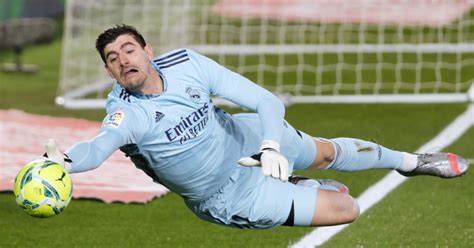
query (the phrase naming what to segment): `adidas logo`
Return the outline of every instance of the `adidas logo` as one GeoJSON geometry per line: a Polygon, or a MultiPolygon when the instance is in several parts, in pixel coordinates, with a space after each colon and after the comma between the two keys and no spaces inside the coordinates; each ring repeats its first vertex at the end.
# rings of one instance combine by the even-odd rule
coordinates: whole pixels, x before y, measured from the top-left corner
{"type": "Polygon", "coordinates": [[[155,111],[155,122],[159,122],[164,116],[164,114],[158,111],[155,111]]]}

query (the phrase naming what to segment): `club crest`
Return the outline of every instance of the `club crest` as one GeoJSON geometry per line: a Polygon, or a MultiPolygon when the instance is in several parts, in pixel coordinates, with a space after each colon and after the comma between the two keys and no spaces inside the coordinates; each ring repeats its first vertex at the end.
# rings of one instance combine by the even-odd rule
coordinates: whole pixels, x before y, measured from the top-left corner
{"type": "Polygon", "coordinates": [[[187,87],[185,91],[187,93],[191,100],[197,103],[200,99],[200,94],[198,90],[196,89],[190,88],[192,87],[187,87]]]}

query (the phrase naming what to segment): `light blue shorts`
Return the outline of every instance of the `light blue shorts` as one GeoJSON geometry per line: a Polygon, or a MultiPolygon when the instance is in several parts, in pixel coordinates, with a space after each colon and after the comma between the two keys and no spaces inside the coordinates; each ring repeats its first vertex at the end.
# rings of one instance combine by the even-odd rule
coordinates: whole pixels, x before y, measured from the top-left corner
{"type": "MultiPolygon", "coordinates": [[[[270,228],[284,224],[287,220],[292,210],[294,214],[294,220],[292,224],[304,226],[309,226],[316,208],[317,189],[300,186],[263,175],[260,167],[249,167],[237,166],[229,180],[214,194],[209,198],[201,202],[186,202],[187,206],[199,217],[207,221],[228,226],[247,229],[252,228],[263,229],[270,228]]],[[[316,156],[316,148],[313,140],[309,135],[297,130],[285,122],[284,132],[280,143],[282,154],[289,160],[290,172],[294,169],[306,169],[314,160],[316,156]]],[[[245,138],[242,155],[249,156],[258,151],[261,141],[260,122],[257,114],[239,114],[234,116],[236,123],[240,126],[245,138]]]]}

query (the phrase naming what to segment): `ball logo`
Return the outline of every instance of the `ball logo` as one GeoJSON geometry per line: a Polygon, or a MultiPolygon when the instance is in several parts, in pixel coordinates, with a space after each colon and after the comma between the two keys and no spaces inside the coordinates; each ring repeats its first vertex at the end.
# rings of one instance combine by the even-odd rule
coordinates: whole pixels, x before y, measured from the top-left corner
{"type": "Polygon", "coordinates": [[[104,125],[104,126],[108,126],[118,128],[121,124],[124,118],[124,113],[121,111],[117,111],[107,117],[105,122],[104,125]]]}

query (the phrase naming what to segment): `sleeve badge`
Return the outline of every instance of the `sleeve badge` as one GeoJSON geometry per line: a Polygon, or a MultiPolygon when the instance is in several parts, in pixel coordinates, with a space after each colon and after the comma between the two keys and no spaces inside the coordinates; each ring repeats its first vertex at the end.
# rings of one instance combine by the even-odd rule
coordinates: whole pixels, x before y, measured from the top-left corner
{"type": "Polygon", "coordinates": [[[105,120],[103,126],[106,127],[111,127],[118,128],[121,124],[123,122],[125,115],[123,111],[116,111],[108,116],[105,120]]]}

